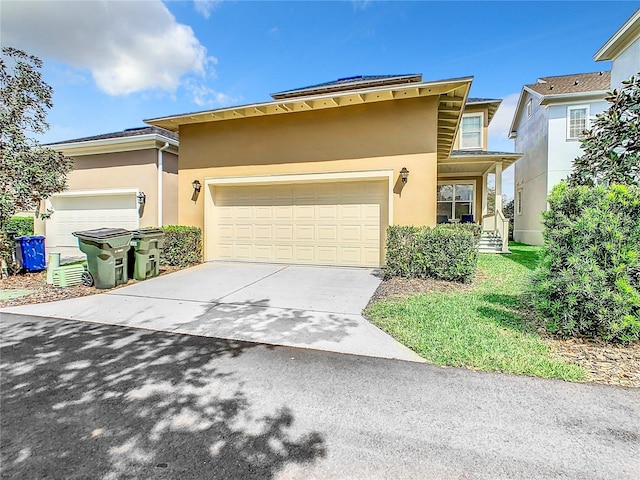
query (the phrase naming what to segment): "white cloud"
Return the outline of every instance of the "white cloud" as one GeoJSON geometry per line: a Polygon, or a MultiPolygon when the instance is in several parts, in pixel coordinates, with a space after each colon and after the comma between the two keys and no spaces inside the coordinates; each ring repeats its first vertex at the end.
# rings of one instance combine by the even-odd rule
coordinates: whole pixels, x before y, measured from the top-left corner
{"type": "Polygon", "coordinates": [[[218,5],[223,1],[221,0],[193,0],[194,4],[195,10],[199,13],[207,20],[211,15],[212,11],[216,9],[218,5]]]}
{"type": "Polygon", "coordinates": [[[111,95],[124,95],[139,91],[158,89],[174,92],[179,85],[182,77],[191,74],[206,76],[209,65],[215,63],[215,58],[207,56],[207,50],[198,40],[190,26],[177,23],[176,19],[160,0],[126,2],[101,0],[77,2],[73,1],[40,2],[32,1],[4,1],[2,5],[1,31],[0,42],[6,46],[13,46],[45,59],[56,61],[80,70],[89,70],[98,88],[111,95]]]}
{"type": "Polygon", "coordinates": [[[505,144],[504,140],[507,140],[509,131],[520,94],[518,93],[514,93],[506,96],[503,100],[492,120],[489,126],[488,131],[489,139],[501,144],[505,144]]]}
{"type": "Polygon", "coordinates": [[[370,0],[352,0],[352,3],[354,10],[364,10],[369,6],[370,0]]]}
{"type": "Polygon", "coordinates": [[[200,107],[221,107],[236,103],[241,99],[239,98],[233,97],[201,84],[192,82],[188,82],[185,86],[192,96],[192,101],[200,107]]]}

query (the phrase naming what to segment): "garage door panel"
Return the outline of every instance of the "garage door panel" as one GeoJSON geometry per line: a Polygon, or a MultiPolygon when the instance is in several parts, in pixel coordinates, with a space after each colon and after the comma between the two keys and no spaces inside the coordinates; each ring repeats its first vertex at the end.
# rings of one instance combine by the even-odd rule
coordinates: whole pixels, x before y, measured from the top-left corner
{"type": "Polygon", "coordinates": [[[318,263],[329,264],[338,264],[338,246],[320,246],[316,248],[318,263]]]}
{"type": "Polygon", "coordinates": [[[276,245],[274,248],[275,260],[279,262],[291,262],[294,260],[293,253],[293,245],[276,245]]]}
{"type": "Polygon", "coordinates": [[[317,227],[317,238],[319,242],[333,242],[337,241],[337,226],[333,225],[321,225],[317,227]]]}
{"type": "Polygon", "coordinates": [[[257,241],[268,242],[272,240],[273,234],[273,230],[272,225],[255,225],[255,237],[257,241]]]}
{"type": "Polygon", "coordinates": [[[213,241],[213,259],[231,259],[314,264],[378,266],[381,262],[380,256],[386,220],[383,213],[387,206],[387,183],[380,181],[327,183],[272,186],[268,185],[250,186],[216,187],[214,191],[213,227],[215,231],[206,236],[213,241]]]}
{"type": "Polygon", "coordinates": [[[361,253],[363,249],[354,247],[344,247],[344,246],[340,248],[340,263],[346,265],[358,265],[362,263],[361,253]]]}
{"type": "Polygon", "coordinates": [[[295,225],[295,237],[296,241],[303,241],[301,242],[309,241],[313,241],[315,238],[315,225],[295,225]]]}

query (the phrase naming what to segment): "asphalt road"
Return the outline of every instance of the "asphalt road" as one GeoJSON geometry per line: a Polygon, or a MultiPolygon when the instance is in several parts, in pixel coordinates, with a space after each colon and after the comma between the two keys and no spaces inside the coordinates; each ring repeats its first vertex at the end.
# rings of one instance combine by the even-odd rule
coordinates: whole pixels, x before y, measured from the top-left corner
{"type": "Polygon", "coordinates": [[[635,479],[640,478],[640,394],[638,390],[482,373],[406,362],[124,328],[3,314],[0,329],[1,418],[0,443],[1,477],[9,479],[233,479],[305,478],[368,479],[635,479]]]}

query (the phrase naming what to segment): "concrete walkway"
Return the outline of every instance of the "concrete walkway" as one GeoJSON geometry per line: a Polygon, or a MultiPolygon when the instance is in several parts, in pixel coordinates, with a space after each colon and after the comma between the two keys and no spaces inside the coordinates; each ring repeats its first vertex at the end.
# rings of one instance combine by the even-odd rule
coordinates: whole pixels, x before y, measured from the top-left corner
{"type": "Polygon", "coordinates": [[[217,262],[208,263],[102,294],[43,304],[6,308],[1,313],[69,319],[234,340],[240,340],[369,356],[421,362],[421,358],[367,321],[361,314],[381,280],[378,271],[370,269],[217,262]]]}

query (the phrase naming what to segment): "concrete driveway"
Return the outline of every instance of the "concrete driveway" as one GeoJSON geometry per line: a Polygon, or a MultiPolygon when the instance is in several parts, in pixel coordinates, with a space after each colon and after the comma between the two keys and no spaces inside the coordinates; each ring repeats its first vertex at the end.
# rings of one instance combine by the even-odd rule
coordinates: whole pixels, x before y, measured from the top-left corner
{"type": "Polygon", "coordinates": [[[240,340],[412,361],[423,361],[420,357],[368,322],[361,313],[381,281],[380,273],[373,269],[216,262],[202,265],[97,295],[44,304],[7,308],[3,313],[79,320],[234,340],[240,340]]]}

